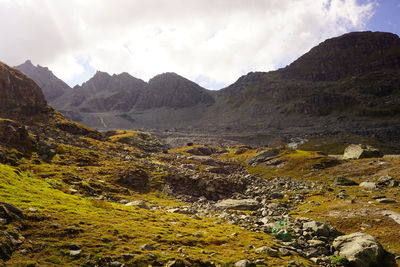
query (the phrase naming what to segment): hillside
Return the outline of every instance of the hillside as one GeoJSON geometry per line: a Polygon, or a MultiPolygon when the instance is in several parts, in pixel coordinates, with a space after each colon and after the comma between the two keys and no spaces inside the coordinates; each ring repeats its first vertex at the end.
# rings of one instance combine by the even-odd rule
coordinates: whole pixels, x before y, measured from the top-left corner
{"type": "Polygon", "coordinates": [[[39,87],[31,80],[17,70],[1,64],[0,91],[7,108],[0,111],[0,263],[9,266],[234,266],[344,266],[350,262],[356,266],[377,265],[396,266],[395,257],[400,255],[397,228],[400,216],[396,204],[400,199],[398,194],[400,162],[398,158],[340,160],[317,152],[289,149],[281,144],[271,147],[254,148],[246,146],[216,147],[196,144],[170,149],[160,139],[146,132],[118,130],[101,133],[68,120],[46,104],[39,87]],[[21,107],[32,112],[28,114],[21,113],[21,107]],[[21,97],[29,93],[29,98],[21,97]]]}
{"type": "Polygon", "coordinates": [[[176,74],[168,73],[157,76],[145,83],[127,74],[111,75],[99,72],[92,79],[51,103],[70,118],[92,127],[103,130],[120,128],[129,129],[142,129],[171,130],[225,134],[234,133],[240,138],[251,133],[253,137],[247,140],[256,144],[268,142],[272,139],[266,136],[279,136],[287,140],[293,137],[314,138],[352,134],[363,136],[373,136],[385,142],[399,142],[400,82],[400,39],[396,34],[377,32],[353,32],[322,42],[290,65],[277,71],[250,73],[239,78],[234,84],[218,91],[209,91],[176,74]],[[260,134],[265,137],[253,142],[260,134]]]}

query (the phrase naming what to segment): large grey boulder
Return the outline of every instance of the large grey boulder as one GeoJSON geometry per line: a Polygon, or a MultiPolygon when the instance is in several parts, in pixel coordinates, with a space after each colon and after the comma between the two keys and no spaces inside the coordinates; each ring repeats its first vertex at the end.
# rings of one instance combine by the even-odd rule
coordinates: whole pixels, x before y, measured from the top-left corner
{"type": "Polygon", "coordinates": [[[383,259],[385,252],[380,244],[373,236],[363,233],[358,232],[352,234],[340,236],[335,239],[332,244],[334,248],[338,251],[340,255],[345,256],[352,266],[359,267],[380,266],[379,264],[383,259]]]}
{"type": "Polygon", "coordinates": [[[215,204],[215,207],[222,209],[226,209],[243,210],[255,210],[259,208],[260,206],[259,202],[253,199],[239,199],[241,200],[235,199],[224,199],[215,204]]]}
{"type": "Polygon", "coordinates": [[[358,144],[352,144],[347,147],[346,148],[343,155],[343,159],[351,159],[370,158],[376,158],[383,157],[383,154],[378,149],[368,145],[358,144]]]}
{"type": "Polygon", "coordinates": [[[253,165],[257,165],[261,163],[265,162],[274,158],[279,154],[280,150],[276,148],[270,148],[266,150],[257,155],[248,161],[248,164],[253,165]]]}

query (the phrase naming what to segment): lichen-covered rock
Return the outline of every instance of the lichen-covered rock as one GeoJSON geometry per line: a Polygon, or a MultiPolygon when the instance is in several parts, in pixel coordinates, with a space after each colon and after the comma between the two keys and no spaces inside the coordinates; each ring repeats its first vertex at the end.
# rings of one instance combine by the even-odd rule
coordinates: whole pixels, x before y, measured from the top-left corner
{"type": "Polygon", "coordinates": [[[353,266],[359,267],[380,266],[380,263],[384,255],[384,251],[382,247],[378,241],[374,237],[370,235],[358,232],[352,234],[340,236],[335,239],[332,245],[339,253],[341,255],[345,256],[353,266]]]}
{"type": "Polygon", "coordinates": [[[352,144],[347,147],[346,148],[343,155],[343,159],[351,159],[370,158],[378,158],[383,156],[383,154],[378,149],[368,145],[358,144],[352,144]]]}

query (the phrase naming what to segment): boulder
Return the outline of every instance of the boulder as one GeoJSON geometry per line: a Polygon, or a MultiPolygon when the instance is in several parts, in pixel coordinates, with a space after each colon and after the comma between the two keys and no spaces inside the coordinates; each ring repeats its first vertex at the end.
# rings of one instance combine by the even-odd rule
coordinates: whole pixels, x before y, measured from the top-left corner
{"type": "Polygon", "coordinates": [[[358,267],[379,266],[382,260],[385,253],[382,247],[378,241],[374,237],[370,235],[358,232],[351,234],[337,237],[333,242],[333,246],[339,253],[339,255],[345,256],[352,266],[358,267]]]}
{"type": "Polygon", "coordinates": [[[383,187],[395,187],[399,185],[399,181],[394,180],[391,176],[385,175],[380,177],[377,182],[377,185],[383,187]]]}
{"type": "Polygon", "coordinates": [[[373,182],[363,182],[358,185],[361,187],[362,187],[370,189],[376,189],[376,184],[373,182]]]}
{"type": "Polygon", "coordinates": [[[331,228],[330,225],[321,222],[313,221],[309,221],[311,222],[307,222],[303,223],[303,230],[312,232],[314,234],[312,235],[320,236],[329,237],[331,232],[331,228]]]}
{"type": "Polygon", "coordinates": [[[253,165],[257,165],[261,163],[265,162],[272,159],[278,155],[280,151],[279,149],[275,148],[271,148],[257,155],[248,161],[248,164],[253,165]]]}
{"type": "Polygon", "coordinates": [[[358,144],[352,144],[347,147],[346,148],[343,155],[343,159],[352,159],[371,158],[378,158],[383,157],[383,154],[378,149],[368,145],[358,144]]]}
{"type": "Polygon", "coordinates": [[[395,200],[391,198],[380,198],[376,200],[377,202],[382,203],[396,203],[396,200],[395,200]]]}
{"type": "Polygon", "coordinates": [[[217,150],[211,147],[204,146],[202,147],[197,147],[186,150],[187,153],[199,156],[209,156],[215,153],[217,153],[217,150]]]}
{"type": "Polygon", "coordinates": [[[222,209],[226,209],[243,210],[255,210],[259,208],[260,206],[259,202],[253,199],[239,199],[241,200],[233,199],[224,199],[215,204],[215,207],[222,209]]]}
{"type": "Polygon", "coordinates": [[[126,204],[124,205],[127,206],[132,206],[144,209],[149,209],[149,208],[144,201],[140,200],[136,201],[133,201],[126,204]]]}

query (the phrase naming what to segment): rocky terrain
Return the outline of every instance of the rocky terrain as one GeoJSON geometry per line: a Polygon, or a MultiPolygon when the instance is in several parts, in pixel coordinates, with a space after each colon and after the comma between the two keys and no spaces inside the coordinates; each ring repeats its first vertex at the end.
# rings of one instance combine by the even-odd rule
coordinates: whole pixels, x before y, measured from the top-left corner
{"type": "Polygon", "coordinates": [[[0,90],[3,107],[0,112],[0,261],[5,266],[261,266],[397,266],[400,261],[399,231],[400,217],[400,157],[384,155],[371,146],[354,145],[345,150],[342,158],[332,157],[320,152],[279,142],[267,146],[252,147],[235,143],[207,145],[195,141],[171,148],[162,140],[148,133],[139,131],[116,130],[102,133],[66,119],[47,104],[38,85],[17,70],[0,64],[0,90]],[[32,111],[27,115],[22,109],[32,111]]]}
{"type": "MultiPolygon", "coordinates": [[[[377,32],[354,32],[324,41],[287,67],[275,71],[249,73],[239,78],[234,84],[217,91],[209,91],[176,74],[168,73],[157,76],[145,83],[127,74],[113,75],[98,73],[89,81],[54,100],[49,103],[59,109],[68,117],[84,124],[101,130],[118,129],[147,129],[199,133],[208,133],[214,136],[233,134],[241,137],[241,142],[252,143],[268,143],[279,135],[287,141],[291,138],[301,138],[312,139],[350,135],[362,137],[372,137],[379,141],[399,143],[399,101],[400,39],[396,34],[377,32]]],[[[25,72],[40,84],[41,78],[25,72]]]]}

